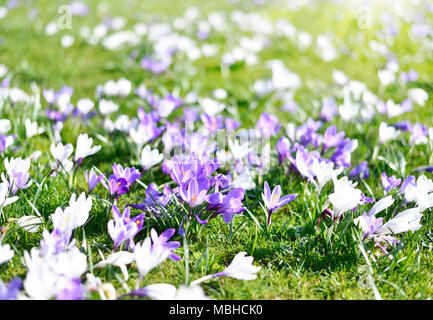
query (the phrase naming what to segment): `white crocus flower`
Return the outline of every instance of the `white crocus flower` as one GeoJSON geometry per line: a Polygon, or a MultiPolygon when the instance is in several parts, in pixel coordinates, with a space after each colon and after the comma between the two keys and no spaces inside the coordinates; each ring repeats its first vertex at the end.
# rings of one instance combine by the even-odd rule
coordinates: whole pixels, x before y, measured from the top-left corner
{"type": "Polygon", "coordinates": [[[163,157],[163,154],[160,154],[158,150],[156,149],[151,150],[149,145],[148,145],[143,148],[141,155],[140,162],[140,163],[144,168],[144,170],[148,170],[155,165],[162,161],[163,157]]]}
{"type": "Polygon", "coordinates": [[[38,123],[36,122],[37,121],[33,122],[29,119],[26,119],[25,121],[26,135],[27,139],[28,139],[36,135],[40,134],[44,132],[44,128],[38,127],[38,123]]]}
{"type": "Polygon", "coordinates": [[[124,251],[120,251],[113,253],[110,255],[104,260],[103,260],[94,266],[95,267],[102,267],[107,265],[111,265],[116,266],[120,268],[125,280],[125,282],[129,278],[127,269],[126,265],[131,264],[134,260],[134,254],[130,252],[124,251]]]}
{"type": "Polygon", "coordinates": [[[343,214],[348,211],[355,208],[361,200],[361,190],[355,189],[356,183],[353,183],[345,177],[343,177],[337,181],[336,177],[333,177],[334,187],[334,193],[329,195],[329,199],[333,206],[334,210],[334,219],[338,218],[343,214]]]}
{"type": "Polygon", "coordinates": [[[370,210],[368,214],[369,216],[374,215],[384,210],[390,206],[394,203],[394,198],[393,200],[392,196],[387,196],[375,203],[375,204],[370,210]]]}
{"type": "Polygon", "coordinates": [[[6,119],[0,119],[0,134],[3,135],[8,133],[11,129],[11,124],[10,120],[6,119]]]}
{"type": "Polygon", "coordinates": [[[253,280],[257,278],[256,273],[260,271],[261,267],[253,266],[253,257],[249,256],[245,256],[248,254],[245,252],[239,252],[233,259],[229,266],[224,270],[220,272],[200,278],[192,282],[191,285],[197,285],[202,282],[217,277],[226,276],[241,280],[253,280]]]}
{"type": "Polygon", "coordinates": [[[406,202],[411,202],[415,201],[417,204],[421,212],[429,208],[433,207],[433,181],[427,178],[423,175],[420,175],[417,180],[416,185],[412,184],[407,184],[405,191],[405,198],[406,202]]]}
{"type": "Polygon", "coordinates": [[[1,265],[11,260],[14,255],[14,250],[13,252],[10,248],[10,245],[8,244],[2,245],[0,242],[0,265],[1,265]]]}
{"type": "Polygon", "coordinates": [[[170,251],[166,249],[159,245],[155,245],[152,249],[151,239],[148,237],[141,243],[136,244],[134,251],[134,258],[141,278],[145,276],[148,272],[160,264],[169,257],[170,251]]]}
{"type": "Polygon", "coordinates": [[[109,100],[101,99],[99,102],[99,110],[102,115],[105,116],[117,111],[119,107],[119,106],[111,100],[109,100]]]}
{"type": "Polygon", "coordinates": [[[0,184],[0,209],[18,200],[19,198],[18,196],[8,197],[9,193],[9,187],[8,183],[4,182],[3,182],[1,183],[0,184]]]}
{"type": "Polygon", "coordinates": [[[57,228],[63,232],[67,231],[71,231],[85,224],[89,217],[89,213],[91,209],[92,203],[92,198],[89,196],[87,199],[83,191],[77,200],[75,194],[72,194],[70,199],[69,206],[63,210],[61,208],[57,208],[54,214],[51,215],[51,220],[52,218],[54,228],[57,228]]]}
{"type": "Polygon", "coordinates": [[[92,155],[96,153],[101,149],[100,145],[92,147],[93,139],[89,138],[87,134],[80,134],[78,137],[76,145],[75,158],[74,156],[75,161],[80,160],[78,159],[83,159],[88,156],[92,155]]]}
{"type": "Polygon", "coordinates": [[[420,208],[412,208],[399,213],[399,214],[375,231],[374,233],[378,235],[397,234],[409,231],[415,231],[421,228],[422,226],[420,223],[420,221],[423,216],[420,212],[421,212],[420,208]]]}
{"type": "Polygon", "coordinates": [[[396,129],[396,128],[392,126],[388,126],[385,122],[381,122],[379,128],[379,143],[384,143],[390,140],[392,140],[396,138],[400,135],[400,131],[396,129]]]}
{"type": "Polygon", "coordinates": [[[32,233],[35,232],[37,232],[39,229],[40,224],[42,224],[42,219],[39,217],[32,215],[27,215],[29,216],[24,216],[18,219],[17,222],[18,225],[25,230],[32,233]]]}
{"type": "Polygon", "coordinates": [[[87,98],[83,98],[85,99],[80,99],[77,103],[77,107],[80,112],[85,115],[89,113],[94,107],[95,103],[91,100],[87,98]]]}
{"type": "Polygon", "coordinates": [[[411,101],[412,101],[415,103],[421,105],[419,106],[424,106],[429,97],[427,92],[424,90],[420,88],[412,88],[408,90],[408,95],[411,101]]]}

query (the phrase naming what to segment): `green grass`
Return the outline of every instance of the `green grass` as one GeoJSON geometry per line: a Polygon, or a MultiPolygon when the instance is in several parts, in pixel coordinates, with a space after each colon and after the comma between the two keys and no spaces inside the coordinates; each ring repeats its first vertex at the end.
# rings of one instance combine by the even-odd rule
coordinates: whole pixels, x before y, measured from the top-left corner
{"type": "MultiPolygon", "coordinates": [[[[108,1],[111,15],[127,17],[127,29],[137,22],[151,18],[169,21],[182,14],[189,5],[195,5],[205,13],[236,8],[252,9],[272,20],[285,17],[298,28],[316,36],[330,30],[348,46],[350,53],[330,63],[323,62],[311,48],[303,53],[288,39],[272,39],[273,44],[260,53],[261,61],[277,58],[283,60],[287,68],[301,76],[304,85],[294,96],[302,111],[295,115],[281,112],[273,101],[257,97],[250,89],[255,81],[271,73],[262,63],[251,67],[239,62],[226,73],[222,72],[218,59],[200,59],[191,64],[185,59],[176,62],[174,68],[160,76],[155,76],[141,69],[138,63],[130,58],[131,48],[111,52],[100,45],[90,46],[79,37],[79,28],[84,25],[95,26],[103,16],[97,12],[98,1],[89,1],[92,13],[85,18],[74,17],[72,30],[62,30],[54,36],[45,36],[44,29],[46,24],[57,19],[58,1],[38,1],[39,15],[33,22],[26,17],[30,7],[21,6],[10,11],[7,17],[0,21],[0,63],[8,66],[12,73],[12,85],[30,92],[31,83],[36,83],[39,88],[60,88],[63,84],[74,88],[72,103],[83,97],[93,98],[96,86],[125,76],[135,87],[142,83],[158,92],[178,89],[183,97],[192,88],[202,96],[210,95],[213,89],[221,87],[228,91],[230,103],[238,110],[244,128],[253,127],[263,110],[278,115],[282,123],[295,122],[300,125],[309,116],[317,119],[321,98],[333,94],[332,69],[342,70],[351,78],[365,82],[370,90],[376,93],[380,90],[377,72],[387,61],[367,48],[368,40],[375,39],[377,28],[363,30],[364,39],[362,43],[349,42],[360,31],[350,10],[323,3],[318,9],[304,8],[294,12],[276,5],[256,6],[244,3],[235,5],[218,1],[108,1]],[[60,37],[65,34],[75,35],[75,43],[69,48],[61,48],[60,37]],[[344,18],[337,21],[335,17],[337,13],[344,18]]],[[[374,299],[373,293],[366,280],[367,268],[356,238],[359,232],[353,223],[353,218],[368,210],[368,206],[361,207],[353,214],[348,214],[335,230],[330,242],[326,241],[326,225],[317,223],[321,210],[327,206],[327,195],[332,192],[332,183],[328,183],[319,198],[312,186],[298,176],[287,175],[288,168],[276,166],[262,178],[272,187],[280,183],[284,194],[298,193],[297,199],[274,214],[270,234],[261,231],[248,213],[236,215],[232,225],[227,225],[220,218],[212,220],[199,235],[194,229],[188,236],[190,280],[223,270],[238,252],[246,251],[262,269],[255,281],[243,281],[226,278],[209,281],[202,285],[206,293],[216,299],[374,299]]],[[[114,161],[127,166],[138,165],[132,149],[122,134],[110,137],[107,143],[93,139],[103,147],[99,153],[85,160],[77,175],[77,181],[72,188],[61,176],[49,177],[50,170],[45,166],[49,158],[50,138],[46,134],[26,140],[23,135],[23,122],[33,111],[32,106],[5,107],[0,117],[11,119],[20,138],[15,150],[1,154],[2,158],[25,157],[35,150],[43,151],[39,166],[32,166],[31,176],[34,181],[32,188],[18,193],[20,200],[4,209],[1,226],[7,228],[3,242],[11,245],[17,251],[11,262],[0,266],[0,279],[4,281],[16,276],[25,277],[26,270],[21,260],[23,252],[39,245],[42,233],[28,233],[18,227],[15,221],[21,216],[33,213],[28,201],[33,202],[46,221],[46,228],[51,228],[48,218],[57,208],[66,206],[72,193],[87,191],[83,171],[94,166],[109,175],[114,161]],[[45,183],[39,192],[37,185],[47,176],[45,183]]],[[[373,265],[373,279],[383,299],[427,299],[433,296],[433,274],[430,269],[433,258],[432,215],[429,209],[424,215],[422,230],[400,236],[403,244],[384,257],[370,242],[366,244],[378,260],[373,265]]],[[[380,157],[373,161],[372,154],[378,139],[378,125],[385,117],[377,116],[369,123],[346,124],[339,118],[333,123],[349,137],[358,139],[359,146],[352,156],[353,166],[366,159],[369,163],[370,177],[358,184],[366,195],[379,199],[383,196],[379,175],[384,171],[401,176],[401,169],[396,172],[381,158],[396,163],[401,154],[406,160],[405,175],[418,166],[433,164],[429,144],[409,148],[407,134],[379,152],[380,157]]],[[[433,91],[431,58],[407,37],[408,25],[404,23],[400,34],[391,48],[400,58],[400,70],[416,69],[420,75],[419,80],[411,86],[424,88],[431,96],[433,91]],[[417,62],[414,57],[419,50],[424,58],[417,62]]],[[[107,230],[107,223],[111,215],[100,201],[94,200],[90,219],[85,226],[75,231],[74,236],[80,245],[85,236],[93,263],[100,260],[98,249],[107,256],[113,248],[107,230]]],[[[142,285],[163,282],[178,286],[185,281],[184,260],[165,262],[146,277],[142,285]]],[[[96,118],[84,125],[68,120],[62,132],[63,143],[74,143],[79,133],[106,135],[96,118]]],[[[406,119],[431,126],[433,112],[431,98],[424,107],[415,106],[415,110],[391,121],[406,119]]],[[[262,186],[261,182],[256,189],[247,193],[245,205],[261,224],[265,218],[260,206],[262,186]]],[[[115,285],[119,294],[126,293],[118,279],[119,269],[114,266],[94,270],[94,274],[115,285]]],[[[119,199],[119,208],[129,203],[137,203],[145,196],[143,187],[136,183],[129,195],[119,199]]],[[[119,99],[120,112],[133,116],[143,103],[137,99],[119,99]]],[[[382,98],[401,102],[405,97],[405,88],[392,86],[383,91],[382,98]]],[[[155,182],[160,185],[171,180],[161,172],[158,167],[141,179],[144,184],[155,182]]],[[[137,241],[148,236],[150,228],[155,227],[160,232],[164,230],[160,222],[148,217],[145,221],[145,228],[137,237],[137,241]]],[[[220,44],[237,41],[240,36],[234,32],[229,40],[212,35],[210,39],[220,44]]],[[[132,289],[138,276],[135,268],[129,266],[130,276],[128,283],[132,289]]],[[[106,190],[98,185],[95,195],[106,200],[106,190]]],[[[402,201],[397,201],[385,214],[389,217],[402,201]]],[[[49,122],[40,112],[38,122],[48,127],[49,122]]],[[[142,43],[138,49],[146,50],[147,43],[142,43]]],[[[184,258],[182,247],[176,252],[184,258]]],[[[171,221],[172,226],[178,226],[178,221],[171,221]]],[[[175,240],[183,241],[176,233],[175,240]]]]}

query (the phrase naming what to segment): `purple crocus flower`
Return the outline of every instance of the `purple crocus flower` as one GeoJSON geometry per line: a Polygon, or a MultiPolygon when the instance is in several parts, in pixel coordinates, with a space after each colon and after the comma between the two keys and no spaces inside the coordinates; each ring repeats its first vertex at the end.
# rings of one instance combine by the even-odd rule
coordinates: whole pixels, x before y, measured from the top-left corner
{"type": "Polygon", "coordinates": [[[391,191],[393,189],[398,187],[401,183],[401,179],[397,179],[394,175],[389,177],[387,175],[384,171],[381,175],[381,182],[383,187],[386,192],[387,193],[391,191]]]}
{"type": "Polygon", "coordinates": [[[225,223],[230,223],[234,214],[240,213],[246,210],[242,203],[243,198],[245,193],[244,189],[240,188],[230,190],[226,196],[219,192],[214,193],[207,196],[206,200],[209,204],[207,210],[211,211],[213,210],[215,211],[209,219],[221,214],[225,223]]]}
{"type": "Polygon", "coordinates": [[[170,94],[168,94],[168,95],[156,102],[156,109],[159,116],[163,118],[167,118],[174,110],[182,105],[182,100],[179,98],[177,98],[170,94]]]}
{"type": "Polygon", "coordinates": [[[207,178],[197,180],[196,178],[192,178],[189,183],[181,186],[180,190],[180,194],[183,200],[188,203],[191,208],[195,207],[201,204],[205,199],[208,189],[209,191],[210,183],[207,178]]]}
{"type": "Polygon", "coordinates": [[[93,190],[103,178],[103,175],[101,175],[97,176],[92,168],[89,174],[87,170],[85,170],[84,175],[85,175],[85,179],[88,185],[88,193],[91,193],[93,190]]]}
{"type": "Polygon", "coordinates": [[[21,279],[17,277],[13,279],[8,282],[7,287],[0,279],[0,300],[14,300],[16,299],[22,285],[22,283],[21,279]]]}
{"type": "Polygon", "coordinates": [[[108,223],[108,231],[110,236],[114,243],[114,250],[116,250],[124,241],[128,241],[127,247],[132,248],[134,247],[133,239],[136,235],[142,229],[145,212],[135,217],[130,218],[130,208],[126,207],[121,215],[117,206],[113,205],[112,211],[114,220],[110,220],[108,223]]]}
{"type": "Polygon", "coordinates": [[[81,280],[79,278],[75,278],[68,281],[68,282],[64,289],[57,293],[56,298],[56,300],[83,300],[85,291],[85,287],[81,284],[81,280]]]}
{"type": "Polygon", "coordinates": [[[168,229],[163,232],[158,236],[157,232],[152,227],[150,234],[153,243],[151,247],[152,251],[155,246],[159,246],[171,252],[170,253],[169,258],[176,261],[182,260],[179,256],[172,252],[172,251],[177,249],[180,245],[180,242],[176,241],[168,241],[174,234],[176,229],[172,228],[168,229]]]}
{"type": "Polygon", "coordinates": [[[397,129],[404,131],[411,131],[412,129],[412,125],[410,121],[408,120],[405,120],[401,121],[391,125],[397,129]]]}
{"type": "Polygon", "coordinates": [[[263,136],[266,138],[273,136],[278,133],[279,129],[280,130],[281,126],[278,119],[275,115],[273,115],[269,114],[265,112],[263,113],[262,113],[257,123],[257,128],[261,131],[263,136]]]}
{"type": "Polygon", "coordinates": [[[345,139],[343,144],[338,147],[338,148],[331,157],[331,160],[338,166],[350,167],[351,159],[351,154],[358,146],[358,142],[355,138],[355,140],[351,140],[349,138],[345,139]]]}
{"type": "Polygon", "coordinates": [[[410,143],[417,145],[420,144],[427,143],[428,139],[427,138],[428,133],[426,125],[422,125],[417,122],[413,126],[410,130],[411,134],[410,141],[410,143]]]}
{"type": "Polygon", "coordinates": [[[262,193],[262,198],[268,211],[268,215],[267,226],[269,228],[271,221],[271,216],[274,211],[279,208],[294,200],[297,195],[295,194],[286,195],[281,198],[281,188],[278,184],[271,193],[268,183],[265,180],[264,187],[264,193],[262,193]]]}
{"type": "MultiPolygon", "coordinates": [[[[57,254],[65,250],[70,243],[71,235],[72,235],[71,231],[62,232],[62,231],[56,228],[51,233],[45,229],[42,234],[43,238],[40,243],[41,251],[44,255],[57,254]]],[[[71,243],[72,244],[74,243],[74,239],[71,243]]]]}
{"type": "Polygon", "coordinates": [[[290,140],[286,137],[282,136],[278,141],[276,145],[276,148],[278,152],[279,160],[279,164],[281,165],[283,161],[287,156],[288,152],[289,153],[291,145],[290,140]]]}
{"type": "Polygon", "coordinates": [[[406,189],[406,188],[409,184],[416,185],[416,180],[415,176],[408,176],[402,183],[400,188],[399,191],[400,195],[401,193],[405,193],[406,189]]]}
{"type": "Polygon", "coordinates": [[[324,133],[323,140],[323,151],[325,151],[330,148],[333,147],[337,147],[344,143],[344,140],[345,132],[337,132],[337,127],[334,125],[332,125],[328,127],[324,133]]]}
{"type": "Polygon", "coordinates": [[[326,122],[330,122],[336,116],[338,112],[336,103],[334,99],[328,98],[329,99],[324,99],[322,108],[320,114],[320,119],[326,122]]]}
{"type": "Polygon", "coordinates": [[[225,129],[229,132],[231,132],[239,128],[241,124],[242,123],[238,122],[231,118],[225,118],[225,129]]]}
{"type": "Polygon", "coordinates": [[[221,116],[213,117],[207,114],[202,114],[200,117],[205,127],[210,133],[214,133],[219,129],[223,129],[224,127],[224,118],[221,116]]]}
{"type": "Polygon", "coordinates": [[[151,210],[159,212],[158,207],[159,205],[165,207],[172,197],[173,193],[168,186],[164,186],[162,194],[160,193],[155,183],[151,183],[146,190],[146,198],[144,202],[136,205],[127,205],[133,208],[141,210],[151,210]]]}
{"type": "Polygon", "coordinates": [[[349,177],[352,179],[359,177],[360,178],[365,179],[369,177],[369,172],[368,165],[367,161],[362,161],[359,165],[355,166],[349,173],[349,177]]]}
{"type": "Polygon", "coordinates": [[[131,185],[133,183],[140,177],[140,173],[137,169],[128,167],[124,169],[120,164],[114,163],[112,168],[114,174],[109,177],[109,182],[108,186],[102,178],[100,181],[110,192],[111,196],[117,193],[117,197],[128,192],[131,185]]]}

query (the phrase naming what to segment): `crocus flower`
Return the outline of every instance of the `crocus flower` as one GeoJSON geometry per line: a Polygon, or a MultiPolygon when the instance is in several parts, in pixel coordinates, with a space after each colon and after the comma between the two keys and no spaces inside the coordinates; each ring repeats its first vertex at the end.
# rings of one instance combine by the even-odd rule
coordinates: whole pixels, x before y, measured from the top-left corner
{"type": "Polygon", "coordinates": [[[173,260],[178,261],[181,259],[179,256],[172,252],[172,251],[177,249],[180,245],[180,242],[176,241],[168,241],[174,234],[176,229],[172,228],[168,229],[163,232],[158,236],[156,230],[152,228],[150,234],[153,244],[152,243],[152,248],[156,247],[157,246],[162,246],[162,247],[170,252],[168,257],[172,259],[173,260]]]}
{"type": "Polygon", "coordinates": [[[264,193],[262,193],[262,198],[268,211],[268,218],[267,225],[269,228],[271,221],[271,216],[274,211],[279,208],[294,200],[297,195],[295,194],[286,195],[281,198],[281,188],[278,184],[271,193],[268,183],[265,180],[264,187],[264,193]]]}
{"type": "Polygon", "coordinates": [[[134,249],[134,258],[141,278],[145,276],[148,272],[160,264],[164,261],[169,257],[171,251],[165,248],[161,244],[152,245],[151,238],[147,237],[143,242],[136,245],[134,249]]]}
{"type": "Polygon", "coordinates": [[[40,134],[44,132],[44,128],[38,127],[38,123],[36,122],[37,121],[33,122],[29,119],[26,119],[25,122],[26,134],[26,138],[28,139],[36,135],[40,134]]]}
{"type": "Polygon", "coordinates": [[[290,150],[291,144],[289,139],[283,136],[277,141],[276,148],[278,152],[279,162],[280,166],[281,165],[283,161],[287,156],[287,155],[290,150]]]}
{"type": "Polygon", "coordinates": [[[8,282],[7,287],[0,279],[0,300],[14,300],[16,299],[22,285],[22,282],[20,278],[14,278],[8,282]]]}
{"type": "Polygon", "coordinates": [[[241,280],[253,280],[257,278],[256,272],[257,273],[260,271],[261,267],[253,266],[253,257],[249,256],[245,256],[248,254],[245,252],[239,252],[233,259],[229,266],[224,270],[220,272],[210,275],[203,277],[192,282],[191,285],[197,285],[202,282],[213,278],[218,277],[226,276],[241,280]]]}
{"type": "Polygon", "coordinates": [[[9,183],[9,188],[12,194],[16,194],[19,189],[25,189],[29,187],[32,183],[32,181],[28,181],[30,176],[28,172],[30,168],[30,159],[24,159],[18,158],[16,159],[12,157],[10,160],[6,158],[4,161],[5,168],[9,178],[8,182],[2,173],[2,180],[9,183]]]}
{"type": "Polygon", "coordinates": [[[329,195],[329,199],[333,206],[334,210],[334,220],[338,218],[348,211],[354,209],[358,205],[361,200],[361,190],[355,189],[356,183],[353,183],[345,177],[338,180],[334,177],[333,179],[334,185],[334,193],[329,195]]]}
{"type": "Polygon", "coordinates": [[[87,170],[85,170],[84,175],[85,175],[85,179],[88,185],[88,193],[91,193],[93,190],[103,178],[103,175],[101,175],[97,176],[92,167],[89,174],[87,170]]]}
{"type": "Polygon", "coordinates": [[[214,214],[210,218],[221,214],[225,223],[230,223],[234,214],[241,213],[247,209],[243,206],[242,201],[244,197],[245,191],[241,188],[236,188],[231,190],[225,195],[219,192],[206,196],[206,200],[209,204],[207,210],[211,211],[214,210],[214,214]]]}
{"type": "Polygon", "coordinates": [[[400,131],[398,130],[396,130],[396,128],[392,126],[388,126],[385,122],[381,122],[379,128],[379,143],[381,144],[385,143],[390,140],[392,140],[396,138],[400,135],[400,131]]]}
{"type": "Polygon", "coordinates": [[[83,159],[88,156],[92,155],[98,152],[101,148],[101,146],[96,146],[92,147],[93,139],[89,138],[87,134],[80,134],[77,139],[75,155],[74,160],[77,161],[83,159]]]}
{"type": "Polygon", "coordinates": [[[143,224],[144,213],[141,214],[133,218],[130,218],[130,208],[126,207],[121,215],[120,212],[116,205],[113,205],[112,211],[114,220],[110,220],[108,223],[108,231],[110,236],[114,243],[114,250],[116,250],[124,241],[128,241],[128,247],[134,247],[133,239],[136,235],[142,228],[143,224]]]}
{"type": "Polygon", "coordinates": [[[152,167],[160,162],[163,158],[163,154],[160,154],[158,150],[156,149],[150,150],[150,145],[146,145],[148,146],[144,147],[141,154],[140,163],[145,171],[149,170],[152,167]]]}
{"type": "Polygon", "coordinates": [[[19,198],[18,196],[8,197],[9,193],[9,187],[8,183],[3,182],[1,183],[0,184],[0,209],[18,200],[19,198]]]}
{"type": "Polygon", "coordinates": [[[190,179],[188,184],[183,184],[180,189],[180,194],[183,200],[188,203],[191,208],[195,207],[199,205],[203,202],[208,191],[210,186],[210,181],[206,178],[197,180],[196,178],[190,179]]]}
{"type": "Polygon", "coordinates": [[[96,267],[102,267],[107,265],[111,265],[116,266],[120,268],[125,280],[126,281],[129,277],[126,265],[131,264],[134,260],[134,254],[130,252],[126,251],[119,251],[111,254],[105,259],[93,266],[96,267]]]}
{"type": "Polygon", "coordinates": [[[124,169],[120,164],[114,163],[112,167],[114,173],[109,177],[109,181],[108,185],[102,178],[101,181],[102,185],[109,190],[111,195],[113,195],[117,193],[117,197],[128,192],[130,187],[141,175],[139,171],[134,168],[130,168],[128,167],[124,169]]]}
{"type": "Polygon", "coordinates": [[[402,180],[401,179],[397,179],[394,175],[389,177],[387,175],[384,171],[381,175],[381,182],[384,189],[386,193],[390,192],[392,189],[396,188],[400,185],[402,180]]]}
{"type": "Polygon", "coordinates": [[[265,112],[263,113],[262,113],[257,124],[257,128],[261,131],[262,135],[266,138],[273,136],[280,130],[281,126],[278,119],[275,115],[273,115],[269,114],[265,112]]]}
{"type": "Polygon", "coordinates": [[[327,128],[324,134],[323,139],[323,149],[325,152],[328,148],[340,146],[344,141],[345,132],[337,132],[337,128],[335,125],[331,125],[331,126],[327,128]]]}
{"type": "Polygon", "coordinates": [[[369,176],[369,172],[368,165],[367,161],[363,161],[358,165],[356,166],[349,172],[349,176],[352,180],[353,179],[357,177],[364,179],[368,178],[369,176]]]}
{"type": "Polygon", "coordinates": [[[8,244],[2,245],[0,242],[0,265],[11,260],[14,255],[14,251],[12,250],[8,244]]]}
{"type": "Polygon", "coordinates": [[[78,278],[68,280],[66,286],[61,291],[57,293],[56,298],[56,300],[83,300],[85,291],[85,287],[81,284],[81,280],[78,278]]]}

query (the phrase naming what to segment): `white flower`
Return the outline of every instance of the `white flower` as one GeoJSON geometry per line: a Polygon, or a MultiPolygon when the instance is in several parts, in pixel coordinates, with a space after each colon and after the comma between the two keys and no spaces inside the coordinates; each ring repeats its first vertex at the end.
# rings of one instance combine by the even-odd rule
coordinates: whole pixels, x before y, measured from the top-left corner
{"type": "Polygon", "coordinates": [[[420,212],[420,208],[412,208],[399,213],[399,214],[375,231],[375,234],[381,235],[392,234],[396,234],[405,232],[410,231],[415,231],[421,228],[420,220],[424,216],[420,212]]]}
{"type": "Polygon", "coordinates": [[[27,139],[28,139],[36,135],[40,134],[44,132],[44,128],[42,128],[38,127],[38,123],[36,122],[37,121],[33,122],[29,119],[26,119],[25,121],[26,135],[27,139]]]}
{"type": "Polygon", "coordinates": [[[232,187],[235,188],[242,188],[245,190],[249,190],[254,189],[256,185],[255,184],[252,178],[251,172],[250,172],[246,169],[244,169],[234,180],[233,178],[232,187]]]}
{"type": "Polygon", "coordinates": [[[375,204],[370,210],[368,214],[369,216],[374,215],[375,215],[380,212],[392,205],[394,203],[394,199],[392,199],[392,196],[387,196],[375,203],[375,204]]]}
{"type": "Polygon", "coordinates": [[[144,287],[142,290],[146,296],[154,300],[207,300],[211,299],[207,296],[205,294],[201,287],[197,285],[186,286],[182,285],[177,290],[175,286],[169,284],[161,283],[153,284],[144,287]]]}
{"type": "Polygon", "coordinates": [[[260,271],[261,267],[253,266],[253,257],[249,256],[246,256],[247,252],[239,252],[234,258],[229,266],[223,271],[219,273],[220,275],[232,277],[236,279],[243,280],[253,280],[257,278],[256,273],[260,271]]]}
{"type": "Polygon", "coordinates": [[[9,132],[11,128],[11,124],[10,120],[6,119],[0,119],[0,134],[3,135],[9,132]]]}
{"type": "Polygon", "coordinates": [[[333,177],[334,187],[334,193],[329,195],[329,199],[333,206],[334,210],[334,219],[336,219],[346,212],[356,207],[360,203],[362,191],[358,189],[355,189],[356,183],[354,185],[347,177],[343,177],[337,181],[336,177],[333,177]]]}
{"type": "Polygon", "coordinates": [[[387,69],[383,69],[378,71],[378,77],[382,85],[386,86],[390,84],[395,81],[396,78],[395,73],[387,69]]]}
{"type": "Polygon", "coordinates": [[[206,296],[203,290],[200,286],[192,286],[186,287],[188,286],[181,285],[177,291],[175,296],[172,300],[209,300],[211,299],[207,296],[206,296]]]}
{"type": "Polygon", "coordinates": [[[124,97],[128,95],[131,91],[132,85],[130,81],[124,78],[120,78],[117,82],[117,91],[119,96],[123,96],[124,97]]]}
{"type": "Polygon", "coordinates": [[[417,204],[421,212],[429,208],[433,207],[433,193],[431,193],[433,190],[433,181],[429,179],[422,175],[418,177],[416,184],[407,184],[405,191],[405,198],[406,202],[411,202],[415,201],[417,204]]]}
{"type": "Polygon", "coordinates": [[[392,126],[388,126],[385,122],[381,122],[379,128],[379,143],[384,143],[390,140],[392,140],[396,138],[400,135],[400,131],[396,129],[396,128],[392,126]]]}
{"type": "Polygon", "coordinates": [[[128,280],[128,272],[126,266],[127,264],[131,264],[134,260],[134,254],[130,252],[124,251],[120,251],[113,253],[110,255],[104,260],[95,265],[95,267],[102,267],[106,265],[111,265],[116,266],[120,268],[125,280],[128,280]]]}
{"type": "Polygon", "coordinates": [[[429,97],[427,92],[424,90],[420,88],[412,88],[408,90],[408,95],[411,101],[420,105],[420,106],[424,106],[429,97]]]}
{"type": "Polygon", "coordinates": [[[17,222],[18,225],[25,230],[29,232],[37,232],[39,229],[40,224],[42,224],[42,222],[41,218],[33,215],[28,215],[30,216],[24,216],[18,219],[17,222]]]}
{"type": "Polygon", "coordinates": [[[74,37],[70,35],[63,35],[61,39],[61,43],[62,47],[66,48],[71,46],[74,42],[74,37]]]}
{"type": "Polygon", "coordinates": [[[343,168],[333,169],[334,165],[332,162],[320,161],[315,158],[312,163],[311,167],[311,171],[315,177],[315,180],[311,180],[316,187],[319,194],[324,186],[328,181],[332,179],[332,177],[337,176],[343,171],[343,168]]]}
{"type": "Polygon", "coordinates": [[[54,228],[57,228],[63,232],[67,231],[71,231],[85,224],[89,217],[89,213],[91,209],[92,203],[92,199],[90,196],[86,199],[84,191],[77,200],[74,192],[70,199],[69,206],[63,210],[61,208],[57,208],[54,214],[51,215],[51,220],[52,218],[54,228]]]}
{"type": "Polygon", "coordinates": [[[51,144],[50,149],[52,155],[55,160],[61,163],[62,163],[71,155],[73,151],[73,147],[72,144],[63,145],[62,143],[58,143],[56,147],[55,143],[51,144]]]}
{"type": "Polygon", "coordinates": [[[132,128],[130,130],[130,135],[132,139],[136,144],[139,148],[149,141],[149,140],[153,138],[154,134],[153,128],[151,126],[145,125],[144,125],[140,123],[137,128],[138,129],[132,128]]]}
{"type": "Polygon", "coordinates": [[[77,103],[77,107],[80,112],[85,115],[89,113],[94,107],[95,103],[91,100],[87,98],[83,98],[85,99],[80,99],[77,103]]]}
{"type": "Polygon", "coordinates": [[[111,100],[109,100],[101,99],[99,102],[99,110],[101,114],[105,116],[117,111],[119,107],[118,105],[111,100]]]}
{"type": "Polygon", "coordinates": [[[144,277],[148,272],[160,264],[169,257],[170,251],[164,248],[160,245],[155,245],[152,249],[151,239],[148,237],[141,243],[136,244],[134,251],[134,259],[136,263],[140,276],[140,277],[144,277]]]}
{"type": "Polygon", "coordinates": [[[160,154],[158,150],[156,149],[151,150],[149,145],[145,146],[147,147],[144,147],[141,154],[140,163],[144,168],[144,170],[148,170],[155,165],[162,161],[163,157],[163,154],[160,154]]]}
{"type": "Polygon", "coordinates": [[[211,116],[212,117],[218,114],[224,110],[226,106],[225,104],[210,98],[204,98],[199,101],[205,113],[211,116]]]}
{"type": "Polygon", "coordinates": [[[74,159],[76,160],[83,159],[88,156],[92,155],[96,153],[101,149],[100,145],[92,147],[93,139],[89,138],[87,134],[80,134],[77,139],[75,155],[74,159]]]}
{"type": "Polygon", "coordinates": [[[0,242],[0,265],[4,264],[6,262],[10,261],[14,255],[14,250],[13,252],[10,248],[10,245],[8,244],[2,245],[0,242]]]}
{"type": "Polygon", "coordinates": [[[7,197],[9,193],[9,187],[8,183],[3,182],[1,183],[0,184],[0,209],[18,200],[19,198],[18,196],[8,197],[10,198],[7,197]]]}

